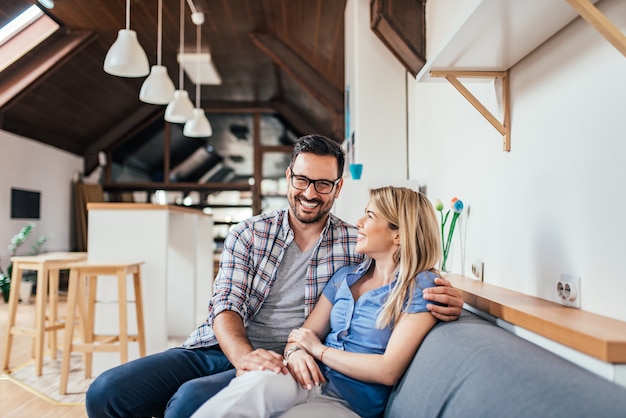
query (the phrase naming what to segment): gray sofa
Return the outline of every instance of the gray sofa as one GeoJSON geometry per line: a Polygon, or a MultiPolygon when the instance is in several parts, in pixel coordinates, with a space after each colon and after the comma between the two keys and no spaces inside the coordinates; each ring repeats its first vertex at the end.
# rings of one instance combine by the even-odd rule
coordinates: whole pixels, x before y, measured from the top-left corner
{"type": "Polygon", "coordinates": [[[608,381],[540,347],[502,329],[494,324],[465,310],[459,321],[448,323],[439,323],[426,337],[403,378],[393,390],[385,413],[386,417],[461,417],[465,418],[558,417],[596,417],[601,418],[626,417],[626,388],[608,381]]]}

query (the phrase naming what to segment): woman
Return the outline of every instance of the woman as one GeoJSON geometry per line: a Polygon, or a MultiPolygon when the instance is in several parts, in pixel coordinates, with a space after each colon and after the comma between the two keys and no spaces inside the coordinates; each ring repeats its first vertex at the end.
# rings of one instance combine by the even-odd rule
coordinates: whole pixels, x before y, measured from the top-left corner
{"type": "Polygon", "coordinates": [[[433,207],[424,195],[407,188],[386,187],[372,190],[365,213],[356,224],[359,234],[356,249],[368,257],[361,265],[345,267],[336,272],[326,286],[315,308],[302,327],[291,332],[284,357],[291,375],[278,374],[271,371],[252,371],[237,377],[231,384],[200,407],[192,417],[223,417],[313,416],[382,417],[392,386],[401,378],[424,337],[437,321],[428,311],[422,293],[423,288],[435,286],[434,280],[438,275],[435,267],[442,254],[438,226],[433,207]]]}

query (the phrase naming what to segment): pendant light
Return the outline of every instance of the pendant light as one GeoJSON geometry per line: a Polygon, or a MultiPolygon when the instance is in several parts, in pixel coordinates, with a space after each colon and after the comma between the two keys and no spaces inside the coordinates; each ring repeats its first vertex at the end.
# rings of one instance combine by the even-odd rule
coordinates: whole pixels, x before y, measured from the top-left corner
{"type": "Polygon", "coordinates": [[[162,0],[158,0],[158,15],[157,50],[157,65],[152,66],[150,74],[146,79],[142,85],[139,96],[140,100],[146,103],[160,105],[168,104],[174,97],[174,93],[175,87],[167,72],[167,68],[161,64],[162,46],[162,0]]]}
{"type": "MultiPolygon", "coordinates": [[[[204,111],[200,106],[200,84],[198,80],[196,83],[196,106],[193,110],[193,117],[185,123],[183,131],[184,136],[197,138],[208,137],[212,135],[212,128],[206,116],[204,111]]],[[[193,22],[197,24],[197,53],[200,53],[201,24],[203,23],[203,18],[200,20],[197,15],[193,22]]],[[[196,70],[199,71],[200,64],[196,63],[196,70]]]]}
{"type": "Polygon", "coordinates": [[[119,30],[117,38],[107,53],[104,63],[104,71],[112,75],[123,77],[145,77],[149,72],[149,64],[145,52],[138,41],[136,32],[130,29],[130,0],[126,0],[126,28],[119,30]]]}
{"type": "MultiPolygon", "coordinates": [[[[184,88],[184,74],[182,64],[180,61],[179,66],[179,89],[174,92],[174,98],[166,107],[164,119],[169,122],[174,123],[184,123],[193,117],[193,111],[194,107],[189,98],[188,92],[184,88]]],[[[184,49],[184,24],[185,20],[184,16],[185,8],[185,0],[180,0],[180,40],[179,53],[182,54],[184,49]]]]}

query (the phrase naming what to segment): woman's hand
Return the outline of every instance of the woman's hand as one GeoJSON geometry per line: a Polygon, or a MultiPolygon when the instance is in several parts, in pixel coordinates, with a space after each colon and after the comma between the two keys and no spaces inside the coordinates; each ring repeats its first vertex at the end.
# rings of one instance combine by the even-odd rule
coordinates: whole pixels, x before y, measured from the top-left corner
{"type": "Polygon", "coordinates": [[[310,329],[306,328],[299,328],[291,331],[288,338],[288,344],[294,344],[300,346],[314,357],[319,358],[321,351],[324,347],[316,333],[310,329]]]}
{"type": "Polygon", "coordinates": [[[303,350],[299,350],[292,353],[289,357],[287,365],[291,374],[297,382],[303,389],[308,390],[312,389],[313,385],[318,386],[322,383],[325,383],[325,379],[317,363],[312,355],[303,350]]]}

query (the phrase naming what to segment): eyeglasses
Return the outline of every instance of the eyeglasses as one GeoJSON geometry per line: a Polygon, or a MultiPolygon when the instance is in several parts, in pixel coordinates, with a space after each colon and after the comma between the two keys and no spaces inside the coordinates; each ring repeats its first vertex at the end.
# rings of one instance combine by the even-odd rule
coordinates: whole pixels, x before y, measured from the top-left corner
{"type": "Polygon", "coordinates": [[[323,194],[327,194],[331,193],[334,188],[341,179],[341,177],[334,181],[326,180],[313,180],[301,175],[296,174],[290,169],[291,173],[290,180],[291,184],[295,189],[302,190],[306,190],[310,184],[313,184],[314,188],[317,193],[323,194]]]}

